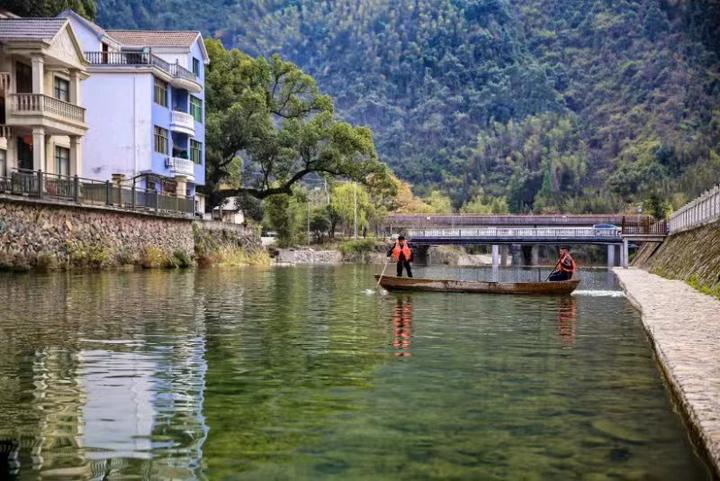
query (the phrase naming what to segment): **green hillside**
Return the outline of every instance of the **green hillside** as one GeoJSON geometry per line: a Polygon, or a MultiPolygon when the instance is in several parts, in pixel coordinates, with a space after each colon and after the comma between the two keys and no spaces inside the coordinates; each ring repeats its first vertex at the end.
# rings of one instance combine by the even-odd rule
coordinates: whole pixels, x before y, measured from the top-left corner
{"type": "Polygon", "coordinates": [[[313,75],[322,89],[333,96],[342,117],[371,126],[379,154],[403,178],[413,183],[421,193],[436,187],[449,193],[458,207],[475,197],[504,197],[512,211],[603,211],[653,197],[671,199],[676,205],[720,180],[720,59],[719,3],[714,0],[471,0],[260,0],[192,2],[188,0],[98,0],[98,23],[111,27],[198,29],[252,55],[279,53],[313,75]]]}

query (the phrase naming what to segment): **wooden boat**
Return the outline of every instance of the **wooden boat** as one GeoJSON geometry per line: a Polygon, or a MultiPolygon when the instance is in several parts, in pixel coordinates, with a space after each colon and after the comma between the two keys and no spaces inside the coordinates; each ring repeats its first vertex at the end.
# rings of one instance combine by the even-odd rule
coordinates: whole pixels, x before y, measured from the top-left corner
{"type": "Polygon", "coordinates": [[[412,291],[448,292],[465,293],[517,294],[532,295],[567,295],[573,292],[579,284],[580,279],[573,279],[565,281],[543,282],[520,282],[514,283],[479,281],[468,281],[386,276],[375,275],[375,279],[380,281],[380,286],[389,291],[399,290],[412,291]]]}

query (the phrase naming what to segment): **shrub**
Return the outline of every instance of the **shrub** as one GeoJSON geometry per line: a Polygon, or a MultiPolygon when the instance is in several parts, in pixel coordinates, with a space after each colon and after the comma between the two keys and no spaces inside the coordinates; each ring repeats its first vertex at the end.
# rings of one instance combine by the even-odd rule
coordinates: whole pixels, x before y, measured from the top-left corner
{"type": "Polygon", "coordinates": [[[340,252],[344,255],[360,254],[372,252],[376,251],[376,241],[372,239],[357,239],[343,242],[339,247],[340,252]]]}
{"type": "Polygon", "coordinates": [[[185,268],[191,267],[193,264],[192,258],[189,254],[182,250],[175,250],[173,254],[169,260],[172,267],[185,268]]]}
{"type": "Polygon", "coordinates": [[[43,271],[53,270],[58,268],[58,262],[57,258],[54,254],[47,252],[42,252],[38,254],[35,264],[36,269],[43,271]]]}
{"type": "Polygon", "coordinates": [[[118,252],[116,256],[116,260],[119,265],[130,265],[134,264],[136,259],[134,255],[133,250],[127,247],[122,247],[118,252]]]}
{"type": "Polygon", "coordinates": [[[154,268],[163,267],[168,265],[168,259],[160,248],[152,246],[144,249],[142,253],[140,263],[143,268],[154,268]]]}

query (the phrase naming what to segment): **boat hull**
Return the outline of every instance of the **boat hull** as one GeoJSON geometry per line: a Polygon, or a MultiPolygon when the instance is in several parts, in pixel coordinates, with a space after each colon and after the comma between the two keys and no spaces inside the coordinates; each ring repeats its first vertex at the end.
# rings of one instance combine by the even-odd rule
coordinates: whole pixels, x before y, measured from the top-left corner
{"type": "Polygon", "coordinates": [[[553,282],[528,282],[512,283],[477,281],[467,281],[384,276],[376,275],[375,277],[383,288],[389,291],[416,291],[439,292],[474,293],[499,294],[548,295],[567,295],[573,292],[581,281],[577,279],[553,282]]]}

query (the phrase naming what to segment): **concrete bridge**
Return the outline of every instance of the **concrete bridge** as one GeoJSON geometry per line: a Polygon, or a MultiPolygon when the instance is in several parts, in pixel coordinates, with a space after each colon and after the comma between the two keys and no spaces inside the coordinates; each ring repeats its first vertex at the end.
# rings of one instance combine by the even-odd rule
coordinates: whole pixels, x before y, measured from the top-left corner
{"type": "Polygon", "coordinates": [[[608,250],[608,267],[614,266],[617,250],[619,254],[620,265],[627,268],[630,242],[661,242],[667,234],[667,227],[664,222],[655,222],[651,216],[635,215],[630,216],[618,215],[391,215],[385,220],[391,233],[404,233],[413,244],[421,247],[435,245],[492,245],[493,266],[497,267],[500,261],[500,246],[515,245],[533,245],[532,258],[537,259],[537,245],[589,244],[606,245],[608,250]]]}

